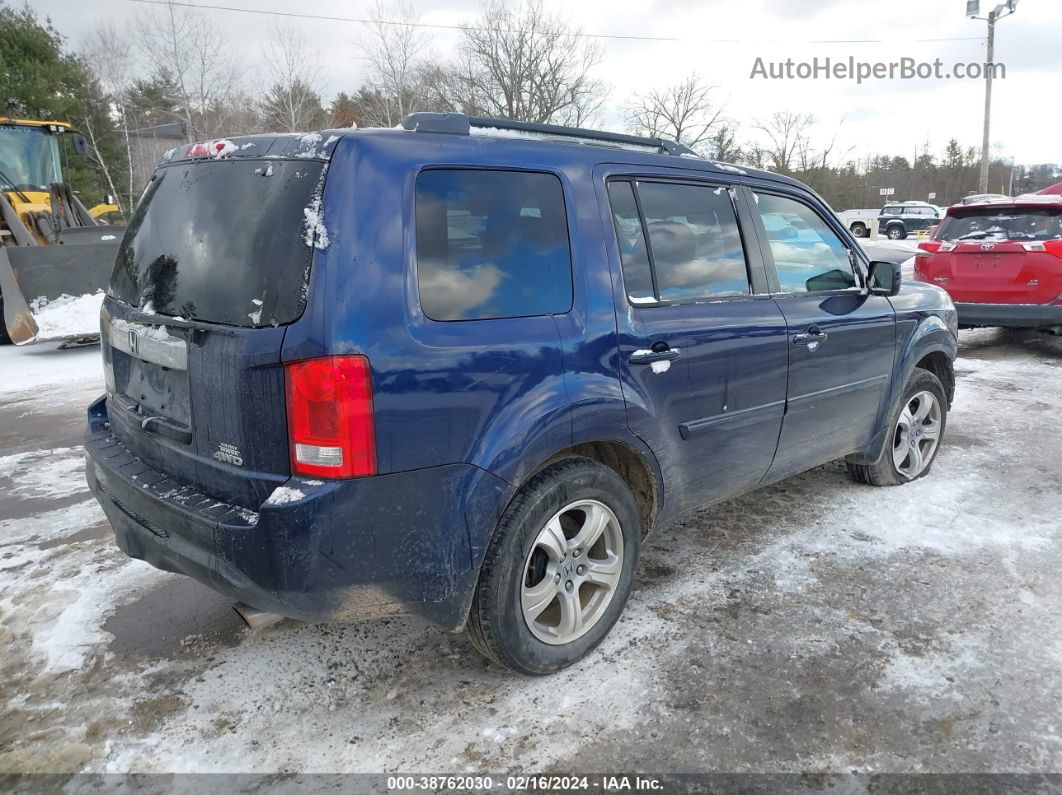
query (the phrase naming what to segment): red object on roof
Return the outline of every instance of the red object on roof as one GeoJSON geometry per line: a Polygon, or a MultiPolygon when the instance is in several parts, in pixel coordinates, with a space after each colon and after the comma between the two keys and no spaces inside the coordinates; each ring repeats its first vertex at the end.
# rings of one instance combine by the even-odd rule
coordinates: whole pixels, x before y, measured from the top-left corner
{"type": "Polygon", "coordinates": [[[1056,184],[1041,190],[1037,192],[1040,194],[1051,195],[1062,195],[1062,182],[1056,184]]]}

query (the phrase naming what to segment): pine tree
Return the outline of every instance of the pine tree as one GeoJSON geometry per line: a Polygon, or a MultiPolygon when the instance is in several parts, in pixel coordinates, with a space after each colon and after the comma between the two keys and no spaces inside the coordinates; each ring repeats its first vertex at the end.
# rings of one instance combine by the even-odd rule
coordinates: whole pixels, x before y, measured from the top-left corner
{"type": "Polygon", "coordinates": [[[69,122],[84,131],[92,149],[90,157],[83,159],[74,155],[65,135],[63,148],[65,180],[89,206],[103,199],[104,194],[115,192],[109,175],[124,168],[124,152],[110,112],[109,100],[80,60],[65,48],[65,40],[48,19],[42,24],[29,5],[17,10],[7,6],[0,0],[0,114],[15,117],[69,122]]]}

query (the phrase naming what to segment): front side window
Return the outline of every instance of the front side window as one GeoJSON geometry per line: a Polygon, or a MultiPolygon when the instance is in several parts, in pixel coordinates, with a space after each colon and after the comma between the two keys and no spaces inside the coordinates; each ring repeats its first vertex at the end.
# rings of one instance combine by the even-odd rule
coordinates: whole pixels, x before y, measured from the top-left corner
{"type": "Polygon", "coordinates": [[[572,270],[563,192],[559,179],[552,174],[494,170],[438,169],[421,172],[416,183],[416,259],[421,308],[430,319],[442,321],[502,318],[565,313],[572,306],[572,270]]]}
{"type": "Polygon", "coordinates": [[[746,262],[733,202],[727,188],[694,185],[647,182],[616,182],[609,183],[609,195],[620,251],[624,282],[629,300],[634,305],[661,302],[669,303],[748,295],[750,291],[746,262]]]}
{"type": "Polygon", "coordinates": [[[760,212],[779,280],[780,291],[784,293],[815,292],[851,288],[857,285],[848,250],[840,239],[811,207],[793,199],[776,195],[756,192],[755,196],[757,208],[760,212]]]}

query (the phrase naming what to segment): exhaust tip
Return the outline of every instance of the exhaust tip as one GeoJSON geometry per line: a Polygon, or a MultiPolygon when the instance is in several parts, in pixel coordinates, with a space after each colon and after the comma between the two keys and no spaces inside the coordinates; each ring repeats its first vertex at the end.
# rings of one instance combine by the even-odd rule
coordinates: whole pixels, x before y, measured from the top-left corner
{"type": "Polygon", "coordinates": [[[251,606],[241,603],[237,603],[232,607],[251,630],[256,631],[263,629],[283,621],[285,617],[281,615],[260,610],[251,606]]]}

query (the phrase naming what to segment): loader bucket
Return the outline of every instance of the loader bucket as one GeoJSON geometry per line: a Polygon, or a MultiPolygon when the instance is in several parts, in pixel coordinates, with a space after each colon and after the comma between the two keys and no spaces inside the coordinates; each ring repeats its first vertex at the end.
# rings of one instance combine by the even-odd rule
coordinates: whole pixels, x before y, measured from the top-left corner
{"type": "Polygon", "coordinates": [[[3,297],[4,322],[11,340],[19,345],[50,340],[67,341],[94,339],[99,336],[99,313],[105,289],[110,280],[124,228],[120,226],[97,226],[62,230],[58,245],[0,246],[0,291],[3,297]]]}

